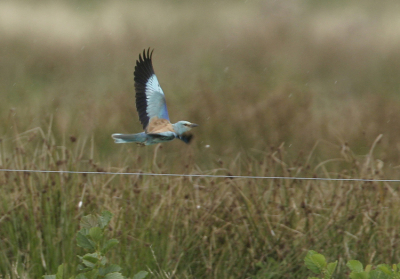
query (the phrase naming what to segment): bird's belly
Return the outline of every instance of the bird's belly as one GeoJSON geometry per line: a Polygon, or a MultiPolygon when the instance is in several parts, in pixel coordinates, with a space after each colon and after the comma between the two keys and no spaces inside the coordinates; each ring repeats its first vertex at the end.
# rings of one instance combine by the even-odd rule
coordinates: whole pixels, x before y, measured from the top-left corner
{"type": "Polygon", "coordinates": [[[175,137],[169,136],[152,136],[148,135],[146,141],[145,140],[145,145],[149,145],[161,143],[170,141],[174,139],[175,139],[175,137]]]}

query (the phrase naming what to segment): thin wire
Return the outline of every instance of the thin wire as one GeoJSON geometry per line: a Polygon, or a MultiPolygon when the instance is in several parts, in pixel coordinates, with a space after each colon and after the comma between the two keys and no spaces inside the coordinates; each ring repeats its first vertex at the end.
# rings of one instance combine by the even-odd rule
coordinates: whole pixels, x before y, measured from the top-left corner
{"type": "Polygon", "coordinates": [[[297,180],[311,180],[334,181],[351,181],[374,182],[400,182],[400,179],[374,179],[352,178],[332,178],[310,177],[293,177],[271,176],[251,176],[229,175],[219,175],[197,174],[167,174],[131,172],[106,172],[84,171],[74,171],[52,170],[26,170],[4,169],[0,169],[0,172],[17,172],[48,173],[71,174],[87,174],[91,175],[95,174],[112,175],[126,175],[149,176],[157,176],[180,177],[192,177],[223,178],[227,178],[234,179],[232,178],[253,179],[274,179],[297,180]]]}

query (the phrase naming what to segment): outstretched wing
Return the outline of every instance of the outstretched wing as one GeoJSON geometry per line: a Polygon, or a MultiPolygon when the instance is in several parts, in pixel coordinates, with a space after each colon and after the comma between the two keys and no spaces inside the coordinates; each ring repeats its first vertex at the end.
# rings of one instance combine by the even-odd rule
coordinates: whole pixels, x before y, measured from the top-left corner
{"type": "Polygon", "coordinates": [[[160,119],[165,119],[169,121],[169,117],[166,105],[165,97],[153,69],[152,62],[152,55],[153,51],[150,52],[150,47],[146,54],[146,50],[143,51],[143,57],[139,54],[139,60],[136,61],[134,76],[136,96],[136,106],[139,116],[140,121],[144,130],[148,126],[149,120],[154,117],[158,117],[160,119]]]}

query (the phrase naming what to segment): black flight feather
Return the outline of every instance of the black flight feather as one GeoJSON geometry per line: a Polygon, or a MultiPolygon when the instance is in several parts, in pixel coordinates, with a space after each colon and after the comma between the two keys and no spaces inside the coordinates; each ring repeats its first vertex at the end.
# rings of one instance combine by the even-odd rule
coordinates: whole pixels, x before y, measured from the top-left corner
{"type": "Polygon", "coordinates": [[[139,115],[139,119],[144,129],[147,127],[149,120],[147,113],[147,106],[146,89],[146,85],[151,76],[155,74],[152,63],[152,54],[154,50],[150,52],[150,48],[149,48],[146,55],[146,50],[143,50],[143,58],[139,53],[139,60],[137,60],[134,72],[134,83],[136,94],[136,107],[139,115]]]}

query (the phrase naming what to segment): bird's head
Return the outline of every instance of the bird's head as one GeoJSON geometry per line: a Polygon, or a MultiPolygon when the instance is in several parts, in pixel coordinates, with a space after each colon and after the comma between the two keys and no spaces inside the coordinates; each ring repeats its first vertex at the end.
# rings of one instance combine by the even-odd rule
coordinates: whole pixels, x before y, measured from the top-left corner
{"type": "Polygon", "coordinates": [[[197,124],[186,121],[180,121],[174,124],[173,123],[173,127],[175,131],[178,135],[181,135],[189,131],[193,128],[198,126],[197,124]]]}

